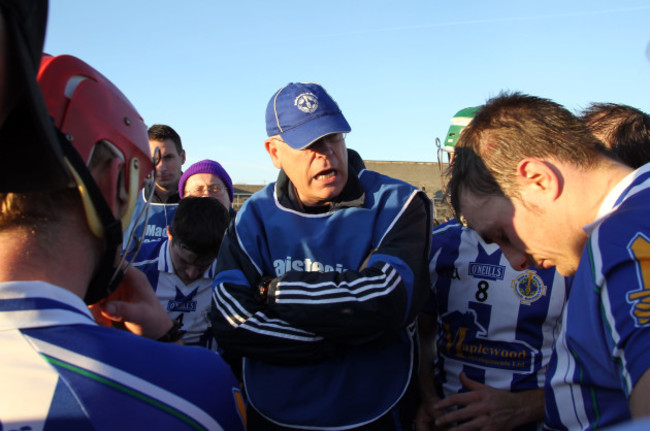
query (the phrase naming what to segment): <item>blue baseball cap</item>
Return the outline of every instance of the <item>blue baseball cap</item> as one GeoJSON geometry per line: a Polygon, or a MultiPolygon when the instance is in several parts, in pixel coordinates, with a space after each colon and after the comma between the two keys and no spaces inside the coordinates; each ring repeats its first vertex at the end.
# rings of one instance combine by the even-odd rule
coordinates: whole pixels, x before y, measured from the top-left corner
{"type": "Polygon", "coordinates": [[[316,83],[289,83],[274,94],[267,106],[266,115],[266,128],[268,136],[280,135],[284,141],[293,149],[304,149],[325,135],[336,133],[347,133],[351,131],[350,126],[336,103],[329,95],[322,86],[316,83]]]}

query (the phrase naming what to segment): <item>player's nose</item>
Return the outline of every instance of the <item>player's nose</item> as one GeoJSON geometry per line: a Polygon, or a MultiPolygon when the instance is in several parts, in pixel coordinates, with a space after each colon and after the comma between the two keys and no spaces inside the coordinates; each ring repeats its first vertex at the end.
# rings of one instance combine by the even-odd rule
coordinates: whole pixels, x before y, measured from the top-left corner
{"type": "Polygon", "coordinates": [[[502,247],[502,251],[505,256],[509,262],[513,269],[520,271],[525,269],[532,265],[528,254],[510,247],[502,247]]]}
{"type": "Polygon", "coordinates": [[[200,269],[196,267],[189,267],[184,270],[187,279],[193,281],[197,279],[201,274],[200,273],[200,269]]]}

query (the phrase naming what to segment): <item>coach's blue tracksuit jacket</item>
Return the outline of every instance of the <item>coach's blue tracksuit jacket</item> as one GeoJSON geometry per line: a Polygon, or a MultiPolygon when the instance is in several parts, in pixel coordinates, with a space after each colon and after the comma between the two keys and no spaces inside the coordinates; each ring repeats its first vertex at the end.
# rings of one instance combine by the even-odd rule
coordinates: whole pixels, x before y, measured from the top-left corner
{"type": "Polygon", "coordinates": [[[357,175],[352,169],[340,199],[318,214],[304,212],[293,194],[293,188],[283,171],[277,181],[252,196],[239,211],[224,240],[218,259],[217,276],[214,283],[214,299],[217,311],[213,317],[213,326],[218,343],[226,352],[243,356],[243,378],[251,406],[270,421],[284,426],[319,429],[347,429],[370,423],[387,412],[399,401],[417,370],[414,320],[428,293],[429,279],[427,264],[431,226],[431,203],[422,192],[403,182],[366,170],[357,175]],[[260,300],[256,288],[263,275],[275,277],[266,303],[260,300]]]}

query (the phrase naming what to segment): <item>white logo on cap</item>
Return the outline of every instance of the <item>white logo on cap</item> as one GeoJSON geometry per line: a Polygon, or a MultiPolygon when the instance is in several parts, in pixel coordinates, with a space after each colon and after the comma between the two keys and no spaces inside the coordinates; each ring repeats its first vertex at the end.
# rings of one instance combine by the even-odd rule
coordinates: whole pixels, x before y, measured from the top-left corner
{"type": "Polygon", "coordinates": [[[303,93],[296,97],[294,104],[298,109],[306,113],[310,114],[316,111],[318,107],[318,99],[313,93],[309,92],[307,93],[303,93]]]}

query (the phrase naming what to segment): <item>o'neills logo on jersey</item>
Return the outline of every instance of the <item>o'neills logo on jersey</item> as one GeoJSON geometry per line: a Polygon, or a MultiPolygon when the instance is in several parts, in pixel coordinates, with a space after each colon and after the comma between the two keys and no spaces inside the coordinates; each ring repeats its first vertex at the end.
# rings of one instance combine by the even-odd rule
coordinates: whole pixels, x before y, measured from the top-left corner
{"type": "Polygon", "coordinates": [[[169,300],[167,306],[167,311],[186,312],[192,312],[196,311],[197,301],[181,301],[169,300]]]}
{"type": "Polygon", "coordinates": [[[167,307],[167,311],[186,312],[192,312],[196,311],[197,303],[194,299],[198,291],[198,287],[193,290],[186,295],[177,287],[175,287],[176,291],[175,299],[168,300],[167,307]]]}
{"type": "Polygon", "coordinates": [[[336,264],[334,266],[315,261],[308,258],[304,259],[293,259],[288,255],[285,260],[279,259],[274,261],[273,264],[276,274],[278,277],[291,270],[309,272],[333,272],[331,271],[343,272],[344,268],[342,264],[336,264]]]}
{"type": "Polygon", "coordinates": [[[488,279],[493,280],[503,280],[505,273],[505,266],[488,264],[474,262],[470,262],[468,270],[468,275],[478,278],[488,279]]]}

